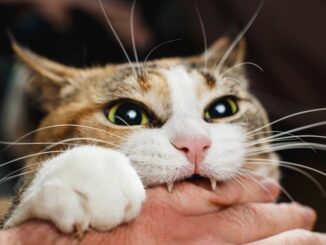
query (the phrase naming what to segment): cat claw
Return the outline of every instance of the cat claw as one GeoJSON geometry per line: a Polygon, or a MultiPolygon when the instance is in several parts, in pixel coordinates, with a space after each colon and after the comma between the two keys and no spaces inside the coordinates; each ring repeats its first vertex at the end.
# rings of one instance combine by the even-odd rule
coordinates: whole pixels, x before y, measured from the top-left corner
{"type": "Polygon", "coordinates": [[[210,177],[211,187],[213,191],[215,191],[217,186],[217,181],[211,178],[210,177]]]}
{"type": "Polygon", "coordinates": [[[167,185],[167,189],[169,193],[172,193],[173,192],[174,184],[173,182],[168,182],[167,185]]]}
{"type": "Polygon", "coordinates": [[[76,238],[80,241],[83,240],[83,239],[85,235],[85,230],[84,232],[81,226],[81,224],[78,224],[78,223],[74,225],[74,229],[76,238]]]}

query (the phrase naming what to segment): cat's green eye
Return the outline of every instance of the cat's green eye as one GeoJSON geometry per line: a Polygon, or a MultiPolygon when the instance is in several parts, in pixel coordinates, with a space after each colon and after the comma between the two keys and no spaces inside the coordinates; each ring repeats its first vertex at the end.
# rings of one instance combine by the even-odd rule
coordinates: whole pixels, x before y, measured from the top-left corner
{"type": "Polygon", "coordinates": [[[124,126],[146,125],[149,124],[149,117],[143,107],[137,104],[132,102],[126,101],[127,102],[122,102],[112,105],[114,106],[109,107],[106,113],[109,121],[114,124],[124,126]]]}
{"type": "Polygon", "coordinates": [[[224,117],[229,117],[236,114],[239,110],[239,107],[237,101],[234,97],[228,96],[230,97],[225,97],[217,100],[215,101],[205,110],[204,115],[204,119],[208,121],[215,119],[226,118],[224,117]]]}

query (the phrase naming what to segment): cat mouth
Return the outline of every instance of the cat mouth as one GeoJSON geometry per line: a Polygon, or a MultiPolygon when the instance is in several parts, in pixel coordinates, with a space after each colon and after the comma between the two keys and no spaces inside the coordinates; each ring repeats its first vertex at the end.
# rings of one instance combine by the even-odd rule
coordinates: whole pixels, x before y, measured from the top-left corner
{"type": "MultiPolygon", "coordinates": [[[[182,181],[186,181],[191,182],[206,189],[210,190],[215,191],[217,186],[220,182],[218,180],[197,174],[194,174],[181,180],[182,181]]],[[[174,188],[174,182],[168,182],[167,184],[167,188],[168,192],[172,193],[174,188]]]]}

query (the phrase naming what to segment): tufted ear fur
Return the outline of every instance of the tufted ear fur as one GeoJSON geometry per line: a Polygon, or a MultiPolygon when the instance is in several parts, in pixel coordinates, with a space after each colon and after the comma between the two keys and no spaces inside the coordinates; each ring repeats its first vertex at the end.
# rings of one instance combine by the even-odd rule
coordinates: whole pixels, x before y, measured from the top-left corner
{"type": "Polygon", "coordinates": [[[25,92],[27,92],[28,96],[34,97],[39,103],[39,108],[45,112],[49,111],[55,107],[59,103],[62,96],[64,88],[72,87],[74,83],[79,70],[75,68],[65,66],[42,57],[20,46],[17,42],[13,41],[11,46],[22,63],[22,69],[24,69],[27,79],[24,88],[25,92]]]}
{"type": "Polygon", "coordinates": [[[209,67],[218,66],[219,63],[224,57],[226,54],[225,60],[223,66],[221,70],[229,68],[237,64],[244,62],[246,49],[246,43],[244,39],[241,39],[239,43],[237,43],[233,49],[229,50],[232,44],[232,40],[227,36],[224,36],[213,43],[203,55],[207,60],[208,66],[209,67]]]}
{"type": "Polygon", "coordinates": [[[236,65],[244,62],[246,50],[246,43],[244,39],[241,39],[232,49],[228,49],[233,45],[231,38],[227,36],[223,36],[217,40],[211,45],[208,48],[205,52],[197,56],[190,56],[187,60],[190,64],[201,67],[206,64],[208,66],[204,68],[206,68],[210,71],[215,71],[221,73],[229,68],[234,67],[232,70],[233,73],[241,76],[245,74],[244,71],[243,66],[239,66],[233,67],[236,65]],[[218,66],[221,65],[221,67],[218,66]]]}

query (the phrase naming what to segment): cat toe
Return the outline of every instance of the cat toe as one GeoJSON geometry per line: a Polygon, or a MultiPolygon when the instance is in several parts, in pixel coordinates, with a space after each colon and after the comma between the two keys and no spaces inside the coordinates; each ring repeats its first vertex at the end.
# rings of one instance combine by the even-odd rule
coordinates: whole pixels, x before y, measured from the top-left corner
{"type": "Polygon", "coordinates": [[[53,222],[59,230],[66,233],[70,233],[74,231],[77,223],[80,230],[83,231],[87,230],[89,226],[89,216],[87,212],[87,205],[84,199],[79,192],[58,181],[49,181],[40,188],[30,193],[23,198],[18,206],[13,213],[10,219],[6,222],[4,227],[7,228],[18,225],[31,218],[36,218],[53,222]]]}

